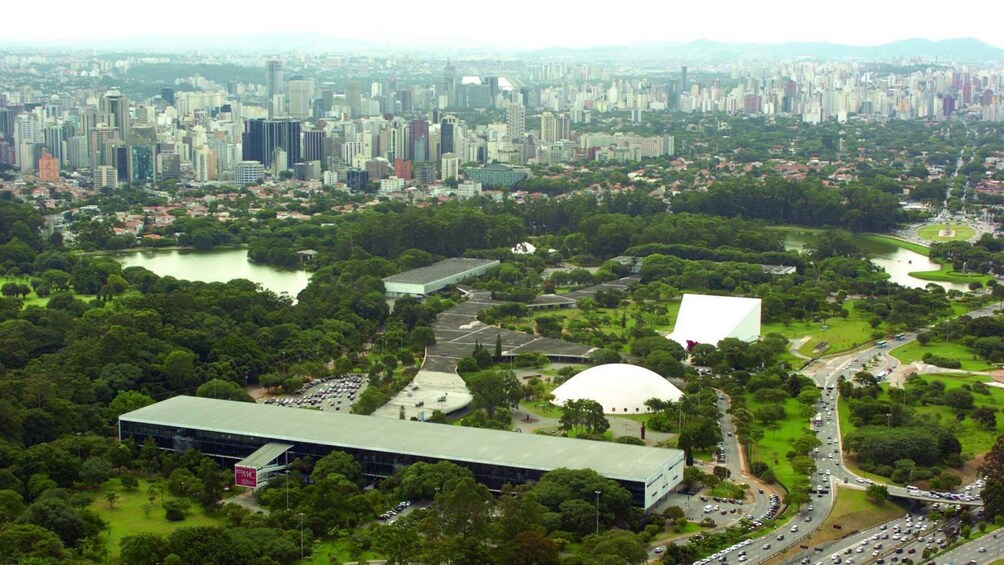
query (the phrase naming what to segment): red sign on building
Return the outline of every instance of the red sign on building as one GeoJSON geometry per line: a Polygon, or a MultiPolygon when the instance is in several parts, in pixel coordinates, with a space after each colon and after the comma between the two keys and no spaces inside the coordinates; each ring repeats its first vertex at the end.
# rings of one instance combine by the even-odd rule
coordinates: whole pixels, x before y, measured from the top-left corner
{"type": "Polygon", "coordinates": [[[256,468],[250,467],[235,466],[235,482],[236,486],[241,486],[253,488],[257,488],[257,472],[256,468]]]}

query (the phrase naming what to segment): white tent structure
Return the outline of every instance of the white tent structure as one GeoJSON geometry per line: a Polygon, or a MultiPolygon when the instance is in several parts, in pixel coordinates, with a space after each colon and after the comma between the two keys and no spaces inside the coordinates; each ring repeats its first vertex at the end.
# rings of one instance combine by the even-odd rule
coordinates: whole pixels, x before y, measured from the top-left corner
{"type": "Polygon", "coordinates": [[[607,414],[642,413],[648,411],[644,401],[653,398],[670,401],[679,401],[683,394],[680,390],[657,373],[642,367],[626,364],[606,364],[589,368],[576,375],[555,389],[553,403],[560,406],[569,400],[590,399],[600,403],[607,414]]]}
{"type": "Polygon", "coordinates": [[[686,348],[689,342],[717,345],[720,340],[731,337],[746,341],[753,341],[759,337],[761,328],[761,299],[711,295],[684,294],[674,329],[667,337],[677,342],[686,348]]]}

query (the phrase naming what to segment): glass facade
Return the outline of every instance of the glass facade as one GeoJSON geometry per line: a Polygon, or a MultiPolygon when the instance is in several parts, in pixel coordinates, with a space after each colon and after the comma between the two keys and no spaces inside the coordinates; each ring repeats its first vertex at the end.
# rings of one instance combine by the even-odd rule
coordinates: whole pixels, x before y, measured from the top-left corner
{"type": "MultiPolygon", "coordinates": [[[[284,437],[264,437],[134,422],[119,420],[119,440],[130,438],[140,445],[150,436],[161,449],[180,452],[195,449],[218,460],[225,467],[230,466],[246,457],[267,443],[274,442],[290,443],[294,446],[287,453],[290,460],[299,457],[311,456],[316,460],[336,449],[352,455],[363,468],[364,474],[372,478],[385,478],[391,476],[397,469],[418,462],[434,463],[443,459],[429,456],[420,456],[340,446],[304,442],[284,437]]],[[[506,484],[515,485],[536,481],[547,471],[515,466],[479,463],[454,460],[456,464],[469,468],[477,480],[493,490],[498,491],[506,484]]],[[[616,480],[620,485],[629,491],[636,506],[645,507],[645,481],[616,480]]]]}

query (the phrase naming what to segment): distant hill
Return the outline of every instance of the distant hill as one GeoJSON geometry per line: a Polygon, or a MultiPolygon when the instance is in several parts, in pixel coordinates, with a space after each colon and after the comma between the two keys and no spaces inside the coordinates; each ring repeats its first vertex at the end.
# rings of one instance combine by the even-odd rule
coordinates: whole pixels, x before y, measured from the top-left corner
{"type": "Polygon", "coordinates": [[[602,59],[638,59],[665,58],[696,61],[715,60],[802,58],[821,59],[862,58],[876,58],[885,59],[896,57],[970,61],[1004,61],[1004,49],[994,47],[974,38],[960,38],[944,40],[910,39],[874,46],[856,46],[810,42],[791,42],[771,44],[731,43],[702,40],[685,43],[674,43],[644,44],[633,46],[576,49],[554,48],[534,51],[526,54],[543,58],[573,58],[585,56],[602,59]]]}
{"type": "Polygon", "coordinates": [[[662,59],[693,62],[727,60],[810,58],[815,59],[872,58],[887,59],[897,57],[965,61],[1004,61],[1004,49],[994,47],[974,38],[962,38],[943,40],[910,39],[874,46],[856,46],[811,42],[792,42],[768,44],[732,43],[704,40],[690,42],[640,43],[635,45],[582,48],[552,48],[525,50],[484,45],[468,38],[441,38],[414,41],[404,44],[346,39],[320,33],[298,33],[287,32],[252,35],[219,35],[197,36],[175,35],[149,35],[110,40],[106,39],[87,41],[45,38],[44,42],[6,41],[0,37],[0,46],[10,48],[40,48],[45,49],[74,48],[103,51],[160,52],[216,51],[225,52],[268,53],[303,51],[354,54],[420,54],[424,55],[481,56],[488,54],[517,56],[529,59],[561,59],[581,61],[645,60],[662,59]]]}

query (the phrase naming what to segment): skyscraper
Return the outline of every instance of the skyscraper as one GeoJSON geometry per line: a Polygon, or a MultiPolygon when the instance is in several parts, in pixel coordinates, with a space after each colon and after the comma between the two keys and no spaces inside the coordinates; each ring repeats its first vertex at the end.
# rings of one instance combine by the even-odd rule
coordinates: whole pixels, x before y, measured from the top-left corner
{"type": "Polygon", "coordinates": [[[322,130],[309,130],[302,133],[302,159],[304,162],[315,161],[324,161],[325,158],[324,151],[326,133],[322,130]]]}
{"type": "Polygon", "coordinates": [[[681,66],[681,73],[679,89],[678,95],[683,95],[687,93],[688,86],[687,77],[687,66],[683,65],[685,66],[681,66]]]}
{"type": "Polygon", "coordinates": [[[510,104],[507,110],[507,116],[508,136],[511,141],[522,139],[525,134],[525,107],[520,103],[515,102],[510,104]]]}
{"type": "Polygon", "coordinates": [[[410,156],[414,162],[419,162],[426,161],[428,157],[429,124],[423,119],[416,119],[411,121],[409,138],[410,142],[409,147],[410,156]]]}
{"type": "Polygon", "coordinates": [[[311,97],[313,88],[311,82],[302,78],[294,78],[288,82],[289,96],[288,95],[289,110],[289,115],[294,118],[306,118],[311,116],[311,97]]]}
{"type": "Polygon", "coordinates": [[[112,90],[105,94],[101,100],[101,111],[106,114],[111,116],[114,121],[113,126],[119,131],[119,138],[125,142],[129,142],[130,124],[129,102],[127,98],[116,90],[112,90]]]}
{"type": "Polygon", "coordinates": [[[557,121],[555,115],[550,112],[544,112],[541,117],[541,136],[540,141],[544,143],[552,143],[558,140],[557,133],[557,121]]]}
{"type": "Polygon", "coordinates": [[[281,60],[276,59],[270,59],[266,64],[267,97],[270,101],[275,94],[283,93],[285,88],[283,76],[283,64],[281,60]]]}
{"type": "Polygon", "coordinates": [[[348,81],[346,84],[346,88],[345,92],[346,96],[346,104],[350,107],[351,117],[357,117],[361,115],[362,106],[361,97],[361,85],[356,81],[348,81]]]}
{"type": "Polygon", "coordinates": [[[242,136],[243,146],[243,159],[247,161],[258,161],[268,168],[272,166],[275,149],[280,148],[286,152],[287,164],[301,162],[301,122],[296,120],[282,119],[266,119],[258,118],[245,121],[245,130],[242,136]]]}

